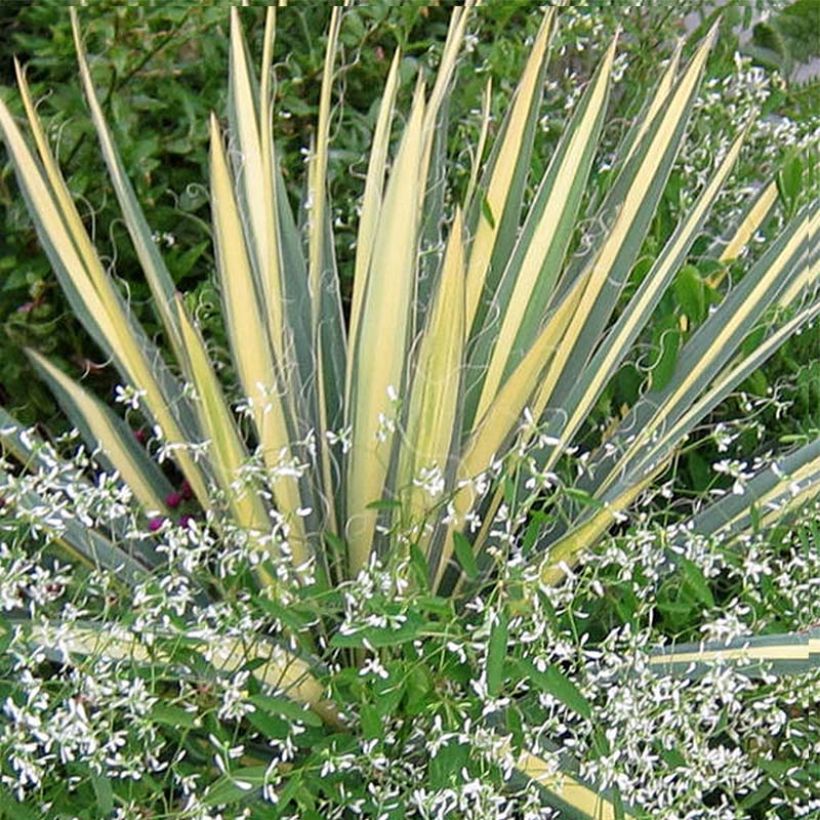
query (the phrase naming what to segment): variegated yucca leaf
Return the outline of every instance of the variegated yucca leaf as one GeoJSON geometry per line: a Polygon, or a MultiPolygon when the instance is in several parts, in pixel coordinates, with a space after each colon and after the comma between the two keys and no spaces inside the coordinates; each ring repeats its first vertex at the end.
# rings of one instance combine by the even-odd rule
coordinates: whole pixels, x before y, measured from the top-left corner
{"type": "Polygon", "coordinates": [[[732,540],[754,527],[765,528],[771,526],[795,509],[812,501],[820,492],[820,441],[815,440],[774,461],[770,467],[758,473],[747,482],[742,493],[730,493],[710,505],[693,517],[691,527],[693,532],[719,536],[724,541],[732,540]]]}
{"type": "MultiPolygon", "coordinates": [[[[104,534],[78,520],[65,500],[80,496],[90,488],[90,480],[62,460],[56,452],[34,430],[26,430],[0,406],[0,495],[15,511],[22,521],[29,524],[34,532],[44,532],[48,538],[63,546],[71,556],[90,566],[102,566],[115,572],[122,583],[131,584],[144,577],[148,569],[159,564],[159,556],[148,540],[128,538],[112,521],[112,532],[104,534]],[[49,487],[56,486],[62,498],[48,498],[20,481],[16,465],[23,465],[28,472],[49,476],[49,487]]],[[[104,423],[98,435],[102,438],[116,417],[108,410],[109,423],[104,423]]],[[[88,402],[96,402],[94,398],[85,393],[88,402]]],[[[58,399],[65,398],[57,391],[58,399]]],[[[117,447],[116,454],[124,451],[117,447]]]]}
{"type": "MultiPolygon", "coordinates": [[[[709,504],[694,515],[676,525],[667,545],[668,562],[664,570],[667,575],[675,572],[687,541],[696,538],[712,539],[726,551],[742,554],[753,536],[769,538],[774,527],[788,524],[797,512],[815,509],[820,496],[820,441],[816,440],[796,449],[763,468],[746,481],[742,493],[732,492],[709,504]]],[[[815,669],[820,665],[820,628],[811,628],[799,633],[771,634],[738,638],[727,642],[707,641],[697,644],[681,644],[651,650],[647,661],[656,673],[700,677],[716,664],[731,664],[748,676],[798,674],[815,669]]]]}
{"type": "Polygon", "coordinates": [[[695,644],[681,644],[656,650],[649,657],[650,667],[659,674],[681,675],[692,678],[701,677],[717,664],[730,664],[744,674],[751,676],[797,674],[816,669],[820,660],[820,628],[813,628],[800,633],[778,634],[737,638],[727,642],[712,641],[695,644]]]}
{"type": "MultiPolygon", "coordinates": [[[[140,411],[159,433],[210,521],[244,529],[266,558],[281,554],[270,533],[284,532],[281,553],[331,579],[352,578],[377,554],[404,556],[412,545],[427,559],[429,579],[442,592],[462,589],[453,546],[466,540],[484,566],[502,488],[484,480],[508,454],[527,453],[535,470],[552,471],[575,445],[610,380],[632,355],[670,283],[687,261],[743,147],[742,127],[628,299],[631,274],[686,136],[716,28],[684,60],[681,43],[617,149],[611,184],[601,185],[596,174],[619,42],[610,42],[539,179],[531,178],[531,160],[557,9],[547,9],[505,117],[494,134],[487,87],[478,146],[463,200],[456,206],[447,186],[447,111],[474,2],[455,7],[437,73],[428,86],[419,77],[402,127],[394,121],[401,88],[398,53],[391,62],[375,126],[360,211],[351,302],[346,316],[341,299],[329,201],[334,70],[344,10],[332,10],[319,95],[319,120],[309,151],[304,206],[296,216],[291,208],[275,145],[272,79],[275,9],[266,18],[259,77],[242,31],[239,8],[230,12],[228,135],[215,114],[210,120],[210,190],[216,265],[228,342],[251,428],[244,437],[196,322],[173,283],[105,120],[74,8],[71,12],[82,84],[123,219],[152,293],[170,358],[140,327],[97,253],[61,173],[19,65],[18,81],[30,138],[0,101],[0,128],[40,239],[74,311],[125,382],[141,395],[140,411]],[[326,552],[327,534],[348,550],[345,556],[326,552]],[[254,452],[265,470],[246,471],[254,452]]],[[[706,284],[726,288],[713,312],[690,334],[668,383],[650,386],[590,458],[579,487],[593,503],[568,507],[561,525],[539,535],[531,567],[544,587],[559,583],[666,467],[697,425],[792,335],[816,322],[818,310],[817,202],[800,211],[741,276],[725,277],[775,206],[776,187],[770,182],[708,254],[722,267],[706,284]],[[762,340],[750,350],[742,343],[762,327],[762,340]]],[[[44,357],[31,357],[100,464],[127,485],[146,516],[164,515],[168,482],[116,415],[44,357]]],[[[750,482],[745,496],[725,498],[692,519],[699,533],[736,538],[753,520],[764,527],[815,494],[820,474],[817,452],[809,447],[778,462],[782,476],[763,474],[750,482]]],[[[150,545],[116,531],[94,532],[69,521],[45,519],[44,527],[74,554],[117,571],[127,586],[159,562],[150,545]]],[[[20,469],[35,471],[52,456],[0,410],[1,488],[26,518],[49,505],[32,490],[15,492],[20,469]]],[[[622,809],[562,768],[563,779],[540,757],[523,751],[517,767],[578,817],[615,817],[622,809]]],[[[72,653],[101,652],[120,658],[140,654],[134,636],[107,635],[96,626],[73,627],[61,635],[72,653]]],[[[269,685],[288,680],[288,663],[301,670],[293,695],[335,719],[305,661],[289,656],[256,671],[269,685]]],[[[719,653],[687,648],[681,664],[719,659],[719,653]]],[[[226,647],[214,666],[234,670],[238,646],[226,647]]],[[[259,562],[259,584],[274,583],[265,561],[259,562]]],[[[48,645],[53,635],[30,631],[31,639],[48,645]]],[[[812,637],[805,661],[817,659],[812,637]]]]}
{"type": "Polygon", "coordinates": [[[166,633],[161,630],[138,634],[120,626],[115,627],[91,622],[55,622],[44,625],[21,621],[7,626],[21,630],[26,641],[48,650],[48,656],[55,661],[70,662],[72,657],[101,659],[107,661],[125,661],[138,665],[151,665],[177,676],[196,678],[196,673],[170,665],[170,660],[180,646],[203,655],[216,674],[231,675],[253,660],[259,660],[253,674],[263,683],[278,690],[317,713],[326,721],[334,725],[340,725],[340,719],[333,703],[324,699],[324,689],[315,676],[311,665],[279,646],[261,639],[250,642],[239,638],[214,645],[191,630],[184,635],[166,633]]]}
{"type": "Polygon", "coordinates": [[[616,820],[620,818],[627,820],[645,816],[623,804],[613,791],[598,789],[579,774],[579,765],[571,756],[552,744],[545,743],[537,755],[525,749],[514,756],[516,771],[512,782],[525,778],[537,784],[543,796],[544,802],[558,811],[560,816],[580,820],[616,820]]]}

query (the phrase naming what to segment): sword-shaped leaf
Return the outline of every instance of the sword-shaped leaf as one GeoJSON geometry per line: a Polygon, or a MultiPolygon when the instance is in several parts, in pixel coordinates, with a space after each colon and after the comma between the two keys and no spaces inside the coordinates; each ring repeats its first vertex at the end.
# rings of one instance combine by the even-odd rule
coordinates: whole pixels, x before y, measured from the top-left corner
{"type": "Polygon", "coordinates": [[[173,302],[176,289],[155,242],[150,228],[138,201],[115,144],[98,99],[82,42],[76,9],[71,7],[70,12],[73,36],[84,90],[109,174],[124,220],[152,294],[155,305],[170,343],[179,357],[181,341],[173,302]]]}
{"type": "Polygon", "coordinates": [[[680,224],[659,255],[637,292],[627,305],[615,324],[608,332],[589,363],[581,372],[566,398],[556,406],[548,433],[559,440],[548,457],[538,459],[549,470],[585,420],[606,385],[623,361],[692,247],[709,212],[738,156],[742,143],[742,136],[734,144],[686,217],[680,224]]]}
{"type": "Polygon", "coordinates": [[[375,511],[367,506],[381,499],[394,435],[386,420],[393,416],[391,393],[400,391],[405,374],[417,259],[416,255],[421,181],[419,175],[423,144],[424,94],[421,84],[416,92],[412,110],[386,191],[371,259],[367,285],[357,337],[350,340],[354,358],[348,422],[352,428],[352,443],[347,465],[347,522],[351,551],[351,570],[355,573],[366,563],[373,537],[376,518],[375,511]]]}
{"type": "Polygon", "coordinates": [[[652,94],[633,122],[618,148],[618,153],[623,159],[624,166],[638,148],[641,140],[646,133],[654,118],[668,98],[674,87],[680,64],[684,41],[679,40],[659,81],[652,94]]]}
{"type": "MultiPolygon", "coordinates": [[[[197,438],[197,430],[184,430],[181,421],[189,417],[182,391],[168,371],[158,353],[137,324],[104,269],[86,231],[35,116],[31,123],[41,155],[42,166],[34,157],[4,103],[0,102],[0,127],[14,165],[20,186],[34,220],[37,232],[65,292],[78,317],[102,349],[111,356],[127,382],[145,393],[144,407],[161,428],[167,441],[185,446],[197,438]]],[[[184,447],[177,448],[175,457],[203,507],[208,507],[205,472],[184,447]]]]}
{"type": "Polygon", "coordinates": [[[81,434],[92,452],[101,449],[102,453],[96,457],[109,469],[116,470],[147,512],[161,513],[166,511],[165,499],[173,489],[155,462],[150,459],[145,451],[138,443],[128,425],[100,401],[35,351],[29,349],[28,354],[43,378],[48,384],[66,414],[81,434]]]}
{"type": "MultiPolygon", "coordinates": [[[[284,314],[280,244],[277,214],[276,190],[272,165],[276,162],[272,142],[263,141],[263,134],[270,111],[266,108],[264,120],[260,115],[254,95],[254,80],[249,66],[246,46],[239,21],[239,11],[234,7],[231,11],[230,88],[230,119],[240,152],[236,168],[237,192],[243,214],[249,223],[244,226],[248,251],[264,308],[264,314],[276,362],[282,368],[286,367],[287,318],[284,314]]],[[[272,37],[272,30],[266,28],[266,37],[272,37]]],[[[263,66],[263,75],[268,73],[270,66],[263,66]]]]}
{"type": "MultiPolygon", "coordinates": [[[[758,193],[750,203],[738,223],[710,249],[709,255],[717,257],[720,262],[727,263],[736,259],[765,221],[772,211],[778,199],[777,181],[773,181],[762,187],[758,193]]],[[[711,283],[715,287],[719,284],[719,280],[711,283]]]]}
{"type": "Polygon", "coordinates": [[[349,405],[354,362],[353,341],[358,337],[358,329],[370,268],[370,262],[376,237],[383,200],[384,178],[387,165],[392,120],[398,83],[398,70],[401,56],[398,49],[394,56],[382,96],[372,142],[357,234],[353,286],[351,301],[348,337],[351,341],[347,353],[345,405],[349,405]]]}
{"type": "Polygon", "coordinates": [[[700,534],[719,537],[727,541],[745,532],[757,522],[759,526],[766,527],[778,521],[797,504],[804,504],[820,491],[820,438],[778,459],[749,480],[742,495],[730,493],[712,503],[694,516],[687,524],[687,530],[700,534]],[[752,516],[752,507],[756,508],[758,515],[752,516]]]}
{"type": "Polygon", "coordinates": [[[694,679],[702,677],[717,664],[731,664],[740,672],[751,677],[774,675],[800,674],[817,670],[820,666],[820,628],[812,628],[801,632],[785,634],[742,637],[726,642],[712,642],[683,644],[657,649],[651,653],[648,660],[652,669],[659,674],[671,674],[694,679]]]}
{"type": "Polygon", "coordinates": [[[135,539],[125,532],[126,528],[117,521],[110,522],[112,538],[108,538],[77,520],[66,500],[92,489],[89,480],[75,469],[61,460],[58,454],[41,439],[34,430],[27,430],[0,406],[0,455],[11,455],[28,474],[43,474],[49,476],[49,483],[58,488],[64,496],[56,508],[31,487],[20,487],[20,480],[3,468],[1,478],[4,500],[29,517],[38,526],[46,526],[52,536],[74,556],[92,565],[100,565],[116,571],[120,579],[127,583],[134,583],[144,577],[145,566],[155,566],[160,560],[152,544],[145,539],[135,539]]]}
{"type": "Polygon", "coordinates": [[[529,167],[534,132],[541,100],[549,44],[555,19],[555,8],[549,8],[545,13],[499,138],[496,142],[484,177],[479,185],[472,212],[467,215],[467,232],[474,235],[469,254],[466,285],[466,329],[470,334],[477,319],[482,322],[487,305],[482,306],[482,297],[493,292],[507,259],[519,225],[520,210],[529,167]]]}
{"type": "Polygon", "coordinates": [[[248,461],[247,452],[237,430],[233,416],[226,402],[203,341],[187,314],[179,296],[177,302],[178,317],[185,356],[183,363],[191,383],[196,392],[196,408],[199,414],[202,428],[208,436],[208,445],[216,480],[226,497],[227,503],[237,524],[252,531],[263,532],[269,528],[270,520],[263,504],[254,488],[242,486],[242,470],[248,461]]]}
{"type": "MultiPolygon", "coordinates": [[[[258,294],[242,232],[241,219],[234,197],[229,171],[216,118],[211,117],[211,193],[214,222],[214,235],[226,323],[237,372],[255,424],[265,464],[273,471],[282,463],[290,460],[290,435],[280,377],[275,364],[262,313],[264,302],[258,294]]],[[[308,557],[302,523],[297,513],[302,506],[297,479],[285,474],[273,482],[272,491],[279,510],[292,527],[294,558],[299,565],[308,557]]]]}
{"type": "Polygon", "coordinates": [[[183,636],[166,634],[159,630],[138,635],[124,627],[76,621],[52,623],[45,625],[22,621],[15,626],[23,631],[25,640],[45,650],[56,660],[70,662],[72,656],[101,658],[113,661],[128,661],[140,665],[163,665],[169,674],[181,674],[173,665],[173,646],[181,640],[187,649],[203,654],[217,673],[231,675],[257,660],[252,674],[264,685],[271,687],[298,703],[302,703],[317,713],[328,723],[342,725],[334,704],[324,698],[324,687],[315,676],[308,662],[269,640],[234,638],[215,644],[197,635],[193,628],[183,636]]]}
{"type": "Polygon", "coordinates": [[[488,77],[482,102],[481,127],[479,136],[473,156],[470,176],[464,199],[464,209],[471,209],[474,201],[474,196],[482,163],[489,130],[491,116],[490,112],[492,100],[492,78],[488,77]]]}
{"type": "MultiPolygon", "coordinates": [[[[608,442],[607,451],[612,454],[598,457],[592,464],[599,477],[594,484],[596,493],[602,493],[633,464],[648,464],[650,456],[663,459],[663,451],[658,445],[659,439],[667,444],[673,439],[670,431],[685,415],[689,423],[675,427],[675,436],[679,437],[701,417],[692,410],[693,404],[704,394],[697,406],[708,411],[709,397],[714,394],[705,388],[717,377],[713,393],[725,395],[731,380],[719,378],[720,371],[767,308],[791,280],[805,268],[812,214],[807,212],[792,222],[764,255],[729,293],[720,305],[695,332],[680,353],[676,371],[670,383],[662,390],[651,391],[640,400],[624,420],[615,436],[608,442]]],[[[773,352],[773,348],[763,346],[760,355],[773,352]]]]}
{"type": "MultiPolygon", "coordinates": [[[[340,381],[338,361],[345,358],[345,339],[339,282],[336,269],[327,188],[332,85],[341,20],[341,7],[335,6],[331,13],[322,78],[315,145],[308,166],[308,192],[307,225],[309,259],[308,272],[310,293],[313,308],[311,325],[316,362],[317,423],[315,432],[318,442],[322,481],[325,492],[330,493],[336,479],[327,435],[341,424],[340,396],[344,395],[343,370],[340,381]]],[[[338,529],[335,504],[329,502],[326,506],[327,521],[334,530],[338,529]]]]}
{"type": "Polygon", "coordinates": [[[316,140],[311,161],[311,169],[309,185],[308,230],[309,260],[309,282],[313,306],[314,323],[318,322],[321,314],[320,294],[325,262],[325,213],[327,206],[327,187],[332,84],[341,20],[341,6],[334,6],[331,13],[331,19],[328,29],[327,40],[320,92],[316,140]]]}
{"type": "MultiPolygon", "coordinates": [[[[456,423],[459,409],[461,371],[463,363],[464,335],[464,278],[463,221],[458,210],[452,226],[437,292],[420,342],[410,394],[405,434],[401,444],[397,483],[397,490],[406,501],[401,510],[417,528],[429,511],[429,492],[414,484],[422,471],[439,471],[442,479],[448,474],[453,446],[458,440],[456,423]]],[[[419,540],[426,543],[427,539],[419,532],[419,540]]]]}
{"type": "Polygon", "coordinates": [[[31,521],[39,530],[43,530],[73,558],[92,568],[102,567],[111,570],[122,583],[132,586],[147,578],[149,568],[156,563],[156,554],[140,545],[110,540],[95,530],[81,523],[71,509],[56,507],[53,500],[45,498],[33,490],[21,487],[19,479],[0,467],[0,489],[6,503],[15,510],[16,517],[22,522],[31,521]]]}
{"type": "Polygon", "coordinates": [[[475,351],[471,357],[471,368],[482,375],[481,392],[476,408],[467,418],[482,419],[503,383],[531,346],[543,323],[545,312],[572,236],[605,116],[616,43],[614,39],[592,79],[555,151],[542,181],[493,301],[493,309],[484,330],[477,339],[475,351]]]}
{"type": "MultiPolygon", "coordinates": [[[[545,803],[558,811],[560,816],[577,820],[615,820],[621,818],[628,820],[645,816],[641,812],[623,804],[612,790],[597,788],[579,773],[580,766],[572,756],[556,745],[544,740],[540,741],[541,748],[537,750],[512,750],[510,738],[500,746],[499,757],[512,755],[515,762],[511,782],[514,787],[529,781],[537,784],[545,803]]],[[[499,712],[489,717],[490,725],[502,723],[503,718],[499,712]]]]}
{"type": "Polygon", "coordinates": [[[623,512],[631,506],[644,490],[648,488],[656,476],[667,465],[661,464],[654,471],[637,478],[629,483],[625,490],[609,493],[599,506],[586,516],[565,535],[549,545],[546,555],[540,563],[539,570],[539,582],[544,585],[557,585],[566,577],[567,569],[573,567],[583,558],[585,553],[604,535],[623,512]]]}
{"type": "Polygon", "coordinates": [[[686,127],[708,56],[716,34],[714,28],[701,44],[673,90],[650,125],[636,150],[619,175],[601,208],[598,222],[611,225],[589,255],[571,263],[559,288],[559,300],[562,291],[572,293],[576,283],[581,281],[583,290],[576,310],[562,343],[551,362],[533,404],[533,415],[539,419],[546,407],[560,400],[576,381],[579,367],[583,367],[602,338],[641,246],[685,134],[686,127]]]}

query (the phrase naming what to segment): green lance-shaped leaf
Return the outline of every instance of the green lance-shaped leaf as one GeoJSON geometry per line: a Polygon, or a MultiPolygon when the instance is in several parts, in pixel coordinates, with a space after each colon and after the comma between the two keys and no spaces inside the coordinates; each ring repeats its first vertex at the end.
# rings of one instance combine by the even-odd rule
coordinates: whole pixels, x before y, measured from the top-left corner
{"type": "Polygon", "coordinates": [[[507,658],[509,630],[509,615],[505,609],[498,613],[497,619],[491,626],[488,642],[486,668],[487,688],[490,696],[498,696],[502,689],[507,658]]]}
{"type": "Polygon", "coordinates": [[[592,709],[590,703],[572,680],[556,665],[547,665],[545,669],[540,669],[528,660],[522,660],[517,662],[519,668],[522,673],[536,688],[557,698],[569,708],[582,717],[588,719],[592,718],[592,709]]]}

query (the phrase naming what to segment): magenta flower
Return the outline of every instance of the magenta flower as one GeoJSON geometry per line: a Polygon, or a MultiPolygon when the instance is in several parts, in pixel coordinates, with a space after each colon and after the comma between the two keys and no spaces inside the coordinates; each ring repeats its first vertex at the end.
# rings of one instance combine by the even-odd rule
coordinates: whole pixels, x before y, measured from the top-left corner
{"type": "Polygon", "coordinates": [[[148,527],[151,532],[155,532],[160,529],[165,520],[165,516],[155,516],[150,519],[148,523],[148,527]]]}
{"type": "Polygon", "coordinates": [[[165,496],[165,502],[170,508],[174,509],[179,506],[183,499],[183,495],[179,492],[174,491],[165,496]]]}

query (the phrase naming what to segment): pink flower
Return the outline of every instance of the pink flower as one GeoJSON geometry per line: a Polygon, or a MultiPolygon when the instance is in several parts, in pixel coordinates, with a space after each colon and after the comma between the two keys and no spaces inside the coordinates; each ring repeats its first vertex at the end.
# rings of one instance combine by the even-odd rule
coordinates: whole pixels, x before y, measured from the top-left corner
{"type": "Polygon", "coordinates": [[[145,430],[141,428],[134,431],[134,435],[137,441],[141,444],[145,444],[147,437],[145,430]]]}
{"type": "Polygon", "coordinates": [[[195,520],[193,516],[188,514],[185,514],[179,517],[178,523],[180,527],[186,528],[193,524],[195,520]]]}
{"type": "Polygon", "coordinates": [[[159,530],[163,524],[165,520],[165,516],[155,516],[150,519],[148,523],[148,527],[151,532],[155,532],[159,530]]]}
{"type": "Polygon", "coordinates": [[[180,492],[182,499],[186,500],[190,500],[193,496],[192,488],[191,487],[187,480],[183,480],[183,481],[180,487],[180,492]]]}

